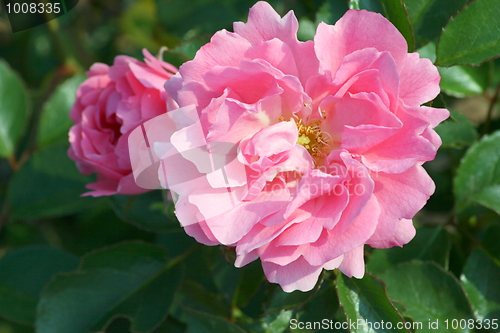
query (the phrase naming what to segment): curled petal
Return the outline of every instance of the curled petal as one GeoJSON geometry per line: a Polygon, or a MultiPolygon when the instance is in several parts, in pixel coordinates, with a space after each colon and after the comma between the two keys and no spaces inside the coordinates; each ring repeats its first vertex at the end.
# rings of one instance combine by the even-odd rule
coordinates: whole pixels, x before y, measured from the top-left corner
{"type": "Polygon", "coordinates": [[[273,263],[264,261],[262,264],[266,277],[270,282],[279,283],[285,292],[291,292],[295,290],[299,290],[305,292],[312,290],[314,287],[322,270],[322,266],[311,266],[303,257],[299,257],[297,260],[285,266],[281,266],[273,263]]]}
{"type": "Polygon", "coordinates": [[[364,253],[364,246],[362,245],[344,254],[342,262],[339,267],[339,270],[343,272],[347,276],[351,277],[362,278],[365,272],[364,253]]]}

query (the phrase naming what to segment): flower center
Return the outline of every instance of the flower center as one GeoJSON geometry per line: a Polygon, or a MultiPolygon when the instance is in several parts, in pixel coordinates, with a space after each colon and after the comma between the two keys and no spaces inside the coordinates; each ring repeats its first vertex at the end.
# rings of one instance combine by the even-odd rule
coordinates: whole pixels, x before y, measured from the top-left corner
{"type": "Polygon", "coordinates": [[[299,144],[306,148],[315,161],[319,158],[324,154],[323,150],[328,147],[328,139],[326,135],[321,130],[319,126],[321,122],[320,120],[315,121],[312,125],[306,126],[301,120],[296,124],[298,129],[298,135],[297,144],[299,144]]]}

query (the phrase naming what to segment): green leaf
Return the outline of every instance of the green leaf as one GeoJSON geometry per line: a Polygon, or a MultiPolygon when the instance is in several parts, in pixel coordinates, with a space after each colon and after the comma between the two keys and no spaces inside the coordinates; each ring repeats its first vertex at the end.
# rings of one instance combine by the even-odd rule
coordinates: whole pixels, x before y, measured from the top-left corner
{"type": "Polygon", "coordinates": [[[498,261],[500,261],[500,243],[498,240],[498,235],[500,235],[500,224],[490,224],[484,232],[484,236],[481,241],[481,244],[483,248],[490,256],[494,258],[498,261]]]}
{"type": "Polygon", "coordinates": [[[451,242],[449,233],[441,227],[425,227],[417,229],[416,237],[410,242],[402,247],[393,247],[389,249],[374,249],[370,256],[366,267],[367,271],[378,276],[390,268],[397,264],[410,261],[414,259],[427,260],[431,260],[443,266],[447,267],[451,246],[451,242]]]}
{"type": "Polygon", "coordinates": [[[381,13],[383,14],[384,13],[384,9],[382,5],[381,0],[359,0],[357,1],[359,4],[357,9],[365,9],[369,11],[381,13]]]}
{"type": "Polygon", "coordinates": [[[500,130],[489,136],[484,136],[480,141],[471,147],[463,158],[457,172],[454,182],[454,191],[456,199],[456,207],[459,212],[466,208],[471,202],[475,202],[500,213],[500,156],[498,153],[500,150],[500,130]]]}
{"type": "Polygon", "coordinates": [[[457,16],[450,20],[441,35],[437,48],[437,60],[436,64],[442,66],[449,66],[457,64],[462,64],[479,65],[485,61],[499,56],[500,52],[500,2],[487,0],[476,0],[465,7],[457,16]]]}
{"type": "Polygon", "coordinates": [[[454,66],[449,68],[441,67],[438,68],[441,78],[440,86],[444,92],[451,96],[458,97],[464,97],[470,95],[482,94],[487,89],[488,83],[488,68],[485,66],[478,67],[462,66],[454,66]]]}
{"type": "Polygon", "coordinates": [[[0,333],[33,333],[35,332],[33,327],[17,324],[13,322],[4,320],[3,318],[0,318],[0,333]]]}
{"type": "Polygon", "coordinates": [[[179,36],[187,36],[204,33],[212,34],[218,30],[223,29],[231,29],[233,22],[243,20],[248,14],[248,9],[256,2],[248,0],[232,1],[208,0],[192,0],[187,7],[184,0],[156,0],[157,12],[160,21],[167,30],[179,36]]]}
{"type": "Polygon", "coordinates": [[[216,256],[216,260],[210,267],[210,275],[214,283],[218,290],[218,295],[222,295],[228,304],[232,304],[241,274],[242,271],[228,262],[235,262],[235,256],[234,248],[230,248],[222,246],[220,248],[223,255],[216,256]],[[229,259],[230,257],[234,259],[229,259]]]}
{"type": "Polygon", "coordinates": [[[318,291],[317,286],[312,290],[308,292],[294,291],[290,293],[284,292],[281,288],[277,287],[275,290],[270,303],[266,310],[267,313],[277,312],[281,310],[288,310],[297,308],[306,304],[309,299],[318,291]]]}
{"type": "Polygon", "coordinates": [[[497,185],[492,185],[485,188],[475,195],[474,194],[473,200],[484,206],[496,211],[496,212],[500,214],[500,184],[495,184],[497,185]]]}
{"type": "Polygon", "coordinates": [[[447,120],[438,125],[435,130],[438,133],[442,140],[442,147],[446,147],[459,148],[465,146],[470,146],[476,141],[478,137],[478,133],[474,127],[465,116],[460,113],[456,111],[450,111],[451,117],[447,120]]]}
{"type": "MultiPolygon", "coordinates": [[[[196,243],[198,245],[193,245],[194,251],[183,261],[185,265],[185,274],[184,283],[190,280],[199,284],[203,290],[207,291],[214,295],[220,291],[216,285],[212,276],[214,264],[221,258],[221,248],[212,246],[209,247],[196,243]]],[[[217,294],[217,300],[222,302],[221,304],[222,313],[214,313],[229,317],[228,308],[229,310],[228,304],[224,298],[217,294]]],[[[197,307],[186,303],[186,306],[194,309],[198,309],[197,307]]],[[[190,291],[187,291],[185,295],[181,294],[180,296],[187,296],[190,291]]],[[[201,310],[206,312],[207,308],[202,308],[201,310]]],[[[207,312],[211,312],[210,308],[207,312]]],[[[193,302],[195,299],[191,299],[193,302]]]]}
{"type": "MultiPolygon", "coordinates": [[[[331,0],[326,0],[321,6],[317,12],[316,15],[314,30],[312,34],[313,38],[316,30],[316,26],[321,22],[324,22],[328,24],[332,25],[336,23],[338,19],[340,19],[349,8],[345,1],[331,0]]],[[[299,28],[300,31],[300,25],[299,28]]]]}
{"type": "Polygon", "coordinates": [[[129,319],[124,317],[115,317],[107,326],[106,324],[105,333],[130,333],[130,328],[131,324],[129,319]]]}
{"type": "MultiPolygon", "coordinates": [[[[112,245],[125,240],[151,240],[151,234],[140,230],[129,224],[124,223],[113,213],[106,201],[102,201],[98,204],[94,205],[83,212],[79,213],[70,219],[62,219],[46,223],[42,222],[42,227],[47,228],[53,228],[63,246],[74,253],[83,255],[98,248],[112,245]]],[[[169,251],[170,258],[176,256],[169,251]]]]}
{"type": "Polygon", "coordinates": [[[124,243],[92,253],[83,258],[78,270],[67,274],[57,275],[43,292],[38,308],[36,324],[37,333],[85,333],[98,331],[114,318],[120,316],[128,318],[132,323],[131,329],[135,332],[150,332],[161,323],[167,314],[171,305],[180,280],[181,270],[179,266],[173,266],[173,262],[167,260],[165,250],[156,246],[139,242],[124,243]]]}
{"type": "Polygon", "coordinates": [[[182,43],[182,44],[171,50],[169,50],[166,52],[183,55],[183,57],[187,59],[192,60],[196,54],[197,51],[205,44],[209,42],[209,39],[205,36],[197,36],[195,37],[190,39],[182,43]]]}
{"type": "Polygon", "coordinates": [[[317,24],[315,23],[311,20],[307,18],[301,18],[299,21],[299,27],[297,32],[297,36],[300,41],[304,41],[313,40],[315,35],[316,31],[317,24]]]}
{"type": "Polygon", "coordinates": [[[173,212],[167,211],[167,204],[171,206],[171,202],[165,202],[160,191],[152,191],[136,196],[114,195],[109,197],[108,199],[111,206],[119,218],[126,222],[130,223],[142,229],[158,233],[165,232],[179,227],[179,223],[173,214],[173,212]]]}
{"type": "Polygon", "coordinates": [[[32,245],[13,250],[7,253],[0,261],[0,315],[12,321],[26,325],[32,325],[35,319],[36,307],[40,297],[43,287],[56,273],[74,270],[78,266],[79,258],[63,250],[43,245],[32,245]]]}
{"type": "Polygon", "coordinates": [[[233,333],[246,333],[243,329],[236,325],[221,317],[215,316],[211,314],[202,312],[187,308],[183,308],[188,317],[188,328],[187,332],[192,333],[212,333],[216,332],[233,333]]]}
{"type": "MultiPolygon", "coordinates": [[[[487,89],[489,76],[489,67],[484,65],[479,67],[464,66],[442,67],[437,67],[441,77],[440,85],[441,89],[448,95],[456,97],[462,97],[470,95],[482,94],[487,89]]],[[[436,59],[436,48],[434,43],[429,43],[417,50],[421,57],[427,58],[434,62],[436,59]]]]}
{"type": "Polygon", "coordinates": [[[43,146],[57,141],[61,142],[63,141],[68,142],[68,132],[73,123],[69,117],[70,110],[75,100],[75,94],[78,87],[86,78],[84,75],[77,75],[67,80],[59,86],[44,105],[40,118],[37,141],[39,146],[43,146]]]}
{"type": "Polygon", "coordinates": [[[390,20],[394,25],[401,33],[407,41],[409,53],[414,50],[415,42],[415,38],[412,26],[409,19],[408,13],[405,6],[401,0],[381,0],[382,6],[383,6],[386,18],[390,20]]]}
{"type": "Polygon", "coordinates": [[[20,77],[16,74],[4,60],[0,58],[0,157],[10,157],[14,155],[17,143],[24,132],[28,122],[28,96],[23,82],[20,77]]]}
{"type": "Polygon", "coordinates": [[[152,332],[154,333],[185,333],[186,331],[186,325],[174,319],[170,316],[167,319],[162,322],[161,326],[160,326],[152,332]]]}
{"type": "Polygon", "coordinates": [[[169,253],[171,257],[177,256],[186,251],[192,246],[198,244],[195,239],[188,235],[186,233],[183,228],[179,224],[178,228],[169,230],[167,232],[159,234],[157,237],[157,244],[161,245],[168,249],[169,253]]]}
{"type": "Polygon", "coordinates": [[[477,249],[469,257],[464,268],[461,278],[462,283],[472,305],[476,318],[482,320],[487,318],[491,319],[500,318],[500,261],[493,259],[481,250],[477,249]]]}
{"type": "Polygon", "coordinates": [[[407,311],[404,315],[409,316],[422,326],[417,328],[417,332],[426,332],[430,333],[439,332],[469,332],[461,329],[454,330],[449,324],[447,329],[445,320],[459,319],[468,319],[472,318],[472,312],[467,298],[457,279],[451,274],[445,271],[439,266],[430,262],[423,262],[415,260],[411,262],[400,264],[386,271],[381,276],[387,286],[389,298],[400,301],[406,306],[407,311]]]}
{"type": "Polygon", "coordinates": [[[267,315],[265,318],[265,322],[264,326],[268,332],[275,333],[283,333],[288,329],[290,325],[290,321],[292,318],[293,312],[289,310],[283,310],[279,312],[267,315]]]}
{"type": "Polygon", "coordinates": [[[351,328],[351,332],[356,333],[375,332],[379,333],[386,332],[410,332],[404,328],[398,329],[397,325],[404,325],[404,320],[391,302],[387,295],[386,289],[382,281],[367,274],[361,279],[349,278],[340,273],[337,278],[337,291],[340,303],[344,310],[347,318],[351,322],[361,323],[362,322],[367,324],[355,325],[356,327],[351,328]],[[380,324],[383,322],[388,324],[378,330],[369,329],[370,325],[380,324]]]}
{"type": "Polygon", "coordinates": [[[243,307],[247,305],[252,297],[255,295],[265,280],[261,265],[258,260],[239,269],[240,273],[238,280],[233,298],[233,304],[239,307],[243,307]]]}
{"type": "Polygon", "coordinates": [[[332,319],[335,315],[339,307],[338,298],[336,293],[334,283],[323,283],[321,288],[316,295],[315,295],[304,305],[302,313],[300,315],[300,322],[320,322],[324,319],[332,319]]]}
{"type": "Polygon", "coordinates": [[[229,308],[229,304],[227,304],[222,296],[206,289],[198,282],[191,280],[184,280],[180,289],[179,302],[185,306],[199,311],[212,313],[212,314],[224,317],[230,317],[229,308]]]}
{"type": "Polygon", "coordinates": [[[417,43],[417,45],[425,44],[425,41],[436,41],[440,35],[443,28],[452,16],[454,16],[463,6],[467,0],[403,0],[409,16],[410,21],[413,27],[417,43]]]}
{"type": "Polygon", "coordinates": [[[416,52],[418,52],[421,58],[427,58],[431,60],[433,62],[435,62],[436,56],[436,49],[435,44],[431,42],[432,43],[428,43],[424,46],[416,50],[416,52]]]}
{"type": "Polygon", "coordinates": [[[130,3],[120,16],[120,26],[122,31],[124,32],[128,39],[140,48],[145,48],[151,50],[155,50],[159,49],[158,42],[155,41],[155,28],[157,24],[157,14],[158,10],[154,1],[155,0],[138,0],[130,3]]]}
{"type": "Polygon", "coordinates": [[[315,35],[317,26],[320,22],[324,22],[328,24],[333,25],[340,19],[349,8],[349,4],[345,1],[333,0],[326,0],[321,6],[316,13],[315,20],[313,21],[306,17],[302,17],[299,19],[298,38],[302,41],[313,40],[315,35]]]}
{"type": "MultiPolygon", "coordinates": [[[[360,6],[360,0],[352,0],[348,0],[348,5],[350,10],[351,9],[359,10],[361,9],[360,6]]],[[[361,0],[362,1],[364,0],[361,0]]]]}
{"type": "Polygon", "coordinates": [[[99,200],[89,197],[80,197],[85,191],[85,185],[91,182],[91,177],[81,175],[78,171],[74,162],[67,157],[68,144],[60,144],[46,147],[36,152],[17,172],[10,183],[7,196],[11,206],[12,217],[23,219],[41,218],[71,214],[85,209],[99,200]]]}

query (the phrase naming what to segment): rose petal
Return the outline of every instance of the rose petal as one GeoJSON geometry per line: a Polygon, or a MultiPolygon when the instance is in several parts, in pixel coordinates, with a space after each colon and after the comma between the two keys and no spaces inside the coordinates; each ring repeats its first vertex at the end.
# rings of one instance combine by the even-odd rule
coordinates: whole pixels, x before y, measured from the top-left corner
{"type": "Polygon", "coordinates": [[[299,290],[305,292],[312,290],[314,287],[322,270],[322,266],[311,266],[303,257],[299,257],[297,260],[285,266],[281,266],[273,263],[264,261],[262,264],[266,277],[270,282],[279,283],[285,292],[291,292],[295,290],[299,290]]]}

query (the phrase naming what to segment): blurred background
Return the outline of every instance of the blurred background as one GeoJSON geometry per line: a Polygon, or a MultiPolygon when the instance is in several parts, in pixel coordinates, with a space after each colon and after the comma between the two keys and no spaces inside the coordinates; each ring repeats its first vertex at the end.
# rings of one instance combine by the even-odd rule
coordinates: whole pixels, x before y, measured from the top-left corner
{"type": "MultiPolygon", "coordinates": [[[[0,256],[14,249],[29,249],[16,260],[0,263],[0,283],[18,287],[32,286],[26,293],[27,300],[16,303],[0,292],[0,333],[34,333],[35,313],[40,292],[55,272],[73,270],[81,255],[127,240],[140,240],[165,246],[171,259],[186,252],[183,291],[180,299],[190,307],[229,318],[251,332],[289,332],[280,310],[293,309],[290,316],[305,312],[305,303],[309,312],[322,308],[318,316],[328,316],[342,322],[345,317],[337,302],[329,303],[328,299],[337,297],[331,287],[323,287],[319,293],[286,295],[265,280],[258,262],[237,271],[231,264],[234,254],[230,248],[200,247],[179,227],[165,193],[157,191],[135,197],[119,196],[94,198],[80,196],[95,176],[80,176],[73,162],[67,158],[68,131],[72,124],[68,117],[76,88],[85,78],[85,73],[94,62],[102,62],[111,65],[115,56],[123,54],[142,59],[143,47],[156,56],[165,45],[164,60],[178,66],[193,57],[200,46],[208,42],[212,34],[221,29],[232,30],[232,21],[246,21],[253,0],[143,0],[80,0],[75,8],[57,19],[24,31],[12,33],[4,5],[0,6],[0,57],[19,77],[25,91],[16,97],[25,101],[26,115],[21,118],[14,151],[0,158],[0,256]],[[38,257],[41,263],[48,258],[57,258],[53,273],[32,265],[38,257]],[[17,282],[2,272],[17,270],[29,274],[25,282],[17,275],[17,282]],[[53,254],[47,245],[65,252],[53,254]]],[[[414,221],[419,228],[418,236],[405,250],[393,249],[382,252],[367,249],[368,271],[376,275],[384,273],[386,267],[412,259],[431,260],[460,278],[467,259],[477,244],[484,241],[491,253],[498,251],[499,215],[495,210],[479,205],[457,205],[453,184],[461,160],[468,149],[483,135],[500,129],[496,104],[500,85],[500,60],[490,60],[477,67],[466,66],[440,67],[442,92],[432,106],[450,108],[453,119],[437,128],[444,142],[435,160],[424,165],[437,185],[436,192],[414,221]]],[[[406,1],[415,36],[413,48],[423,56],[435,60],[437,42],[443,27],[468,1],[434,0],[417,16],[411,6],[419,1],[406,1]]],[[[334,24],[348,8],[347,0],[276,0],[269,1],[282,16],[292,9],[300,20],[299,40],[312,39],[319,21],[334,24]]],[[[172,316],[153,332],[211,332],[198,327],[177,308],[172,316]]],[[[118,317],[107,322],[105,332],[130,332],[129,319],[118,317]]],[[[360,1],[362,8],[386,13],[381,1],[360,1]]],[[[0,96],[0,105],[5,107],[8,96],[0,96]]]]}

